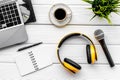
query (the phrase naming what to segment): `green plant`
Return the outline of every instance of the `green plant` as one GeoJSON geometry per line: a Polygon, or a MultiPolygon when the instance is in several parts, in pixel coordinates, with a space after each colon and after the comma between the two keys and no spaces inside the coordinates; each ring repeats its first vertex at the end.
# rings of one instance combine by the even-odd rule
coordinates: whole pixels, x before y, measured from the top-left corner
{"type": "Polygon", "coordinates": [[[112,12],[116,13],[117,15],[118,13],[120,10],[119,11],[120,5],[120,0],[82,0],[92,5],[92,8],[89,8],[93,10],[91,11],[93,11],[95,15],[93,16],[91,20],[95,17],[98,16],[101,18],[103,18],[107,19],[108,23],[111,23],[111,21],[109,17],[109,16],[111,13],[112,12]]]}

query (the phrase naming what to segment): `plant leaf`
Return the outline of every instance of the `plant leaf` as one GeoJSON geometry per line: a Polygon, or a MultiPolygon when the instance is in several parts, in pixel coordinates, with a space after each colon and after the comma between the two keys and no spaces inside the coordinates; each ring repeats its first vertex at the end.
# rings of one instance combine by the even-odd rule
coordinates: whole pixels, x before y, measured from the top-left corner
{"type": "Polygon", "coordinates": [[[93,1],[87,0],[82,0],[90,4],[93,4],[93,1]]]}
{"type": "MultiPolygon", "coordinates": [[[[93,10],[91,11],[93,11],[95,15],[89,20],[92,20],[95,16],[99,16],[101,18],[105,18],[108,22],[109,23],[111,24],[112,23],[109,17],[109,15],[113,12],[117,14],[118,14],[119,11],[120,13],[120,0],[82,0],[92,5],[92,8],[88,8],[93,10]]],[[[120,14],[119,13],[119,15],[120,15],[120,14]]]]}
{"type": "Polygon", "coordinates": [[[90,21],[97,16],[95,14],[90,20],[90,21]]]}

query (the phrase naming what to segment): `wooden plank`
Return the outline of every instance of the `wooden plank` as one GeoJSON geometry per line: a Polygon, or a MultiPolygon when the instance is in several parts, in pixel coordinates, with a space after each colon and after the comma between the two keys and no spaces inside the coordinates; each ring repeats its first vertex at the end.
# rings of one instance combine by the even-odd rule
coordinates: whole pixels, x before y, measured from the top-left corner
{"type": "Polygon", "coordinates": [[[71,4],[76,5],[74,4],[84,5],[88,5],[88,4],[81,0],[73,0],[75,1],[71,0],[32,0],[32,3],[35,4],[45,5],[46,4],[54,4],[58,3],[71,4]]]}
{"type": "Polygon", "coordinates": [[[120,77],[119,78],[120,70],[120,65],[116,65],[116,67],[112,68],[111,68],[106,65],[100,65],[96,64],[91,66],[92,65],[84,64],[80,65],[82,66],[82,70],[78,73],[77,74],[73,74],[64,69],[60,64],[55,64],[48,67],[44,69],[29,75],[22,77],[20,76],[19,71],[16,66],[16,64],[11,64],[7,63],[7,64],[0,63],[0,67],[1,65],[0,69],[1,73],[0,71],[0,80],[59,80],[63,79],[68,80],[89,80],[87,79],[92,80],[118,80],[120,77]]]}
{"type": "MultiPolygon", "coordinates": [[[[61,50],[60,53],[62,61],[65,57],[66,57],[74,60],[79,63],[86,64],[87,64],[86,51],[85,45],[64,45],[61,50]]],[[[59,63],[56,52],[57,44],[48,44],[50,45],[46,44],[43,44],[38,46],[39,48],[39,52],[37,53],[42,53],[43,55],[51,57],[52,62],[55,63],[59,63]]],[[[16,50],[20,48],[22,46],[16,46],[18,47],[11,48],[2,52],[2,55],[0,57],[0,62],[3,63],[15,63],[15,59],[16,55],[22,53],[20,52],[14,52],[14,50],[16,50]]],[[[113,57],[113,59],[116,64],[120,64],[120,60],[119,57],[120,59],[120,54],[118,52],[120,48],[120,45],[108,45],[108,48],[110,52],[112,57],[113,57]]],[[[104,54],[104,53],[99,45],[96,45],[96,47],[98,55],[98,62],[97,60],[96,64],[104,64],[108,65],[108,62],[104,54]]]]}
{"type": "Polygon", "coordinates": [[[0,80],[21,80],[21,75],[20,77],[19,72],[16,66],[16,64],[12,63],[0,63],[0,80]]]}
{"type": "MultiPolygon", "coordinates": [[[[28,43],[33,43],[43,41],[43,42],[48,44],[53,43],[55,44],[58,43],[61,38],[67,34],[74,32],[78,32],[83,33],[87,35],[92,39],[95,44],[98,44],[98,41],[94,38],[94,34],[93,34],[96,29],[102,29],[104,31],[105,35],[106,44],[116,44],[116,45],[120,44],[120,37],[117,35],[120,35],[120,27],[118,26],[81,26],[77,25],[79,26],[75,25],[77,26],[73,25],[69,25],[64,28],[56,28],[55,26],[51,25],[27,25],[27,30],[29,38],[28,43]]],[[[73,39],[67,42],[67,43],[72,44],[85,44],[87,43],[83,41],[85,40],[80,41],[80,38],[76,38],[74,39],[73,39]]]]}
{"type": "Polygon", "coordinates": [[[117,67],[111,68],[105,65],[92,65],[94,66],[88,65],[80,65],[82,66],[82,70],[77,74],[73,74],[64,69],[61,65],[57,64],[59,65],[54,65],[45,69],[32,74],[25,77],[24,78],[24,79],[31,80],[36,80],[34,79],[39,80],[63,80],[61,79],[68,80],[118,80],[120,77],[119,78],[120,71],[120,67],[119,65],[115,66],[117,67]]]}
{"type": "MultiPolygon", "coordinates": [[[[71,22],[68,24],[73,24],[88,25],[109,25],[107,21],[105,19],[101,19],[97,17],[96,17],[92,20],[90,22],[90,19],[94,16],[94,12],[93,14],[92,10],[86,9],[91,7],[90,6],[86,6],[76,5],[69,5],[69,7],[70,7],[72,11],[72,16],[73,14],[71,22]]],[[[34,5],[34,7],[33,5],[34,9],[37,20],[36,24],[51,24],[50,20],[49,19],[49,14],[50,8],[53,6],[51,5],[34,5]]],[[[120,16],[114,13],[112,13],[110,17],[113,24],[114,25],[120,25],[119,20],[120,20],[120,16]]]]}

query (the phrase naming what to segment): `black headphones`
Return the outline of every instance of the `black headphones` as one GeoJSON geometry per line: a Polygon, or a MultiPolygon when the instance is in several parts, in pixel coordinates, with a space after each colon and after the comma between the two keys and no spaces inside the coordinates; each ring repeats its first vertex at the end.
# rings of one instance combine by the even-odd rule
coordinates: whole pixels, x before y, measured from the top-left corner
{"type": "Polygon", "coordinates": [[[78,72],[81,68],[81,66],[77,63],[70,59],[66,58],[65,57],[63,63],[60,57],[60,53],[59,52],[62,45],[66,40],[74,36],[78,37],[82,36],[81,37],[86,39],[91,42],[89,43],[91,44],[86,45],[86,46],[87,60],[89,64],[94,64],[95,62],[96,60],[97,62],[97,55],[95,46],[91,39],[85,35],[80,33],[73,33],[69,34],[62,39],[59,43],[57,49],[57,53],[58,59],[62,65],[70,71],[74,73],[78,72]]]}

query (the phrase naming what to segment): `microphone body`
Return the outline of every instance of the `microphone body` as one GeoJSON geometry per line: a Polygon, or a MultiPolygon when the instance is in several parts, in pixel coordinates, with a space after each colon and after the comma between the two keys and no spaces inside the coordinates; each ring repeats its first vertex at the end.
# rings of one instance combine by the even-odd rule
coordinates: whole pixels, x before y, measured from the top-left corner
{"type": "Polygon", "coordinates": [[[102,40],[98,40],[103,50],[108,61],[110,65],[110,67],[114,67],[115,65],[109,51],[107,47],[104,39],[100,39],[102,40]]]}

